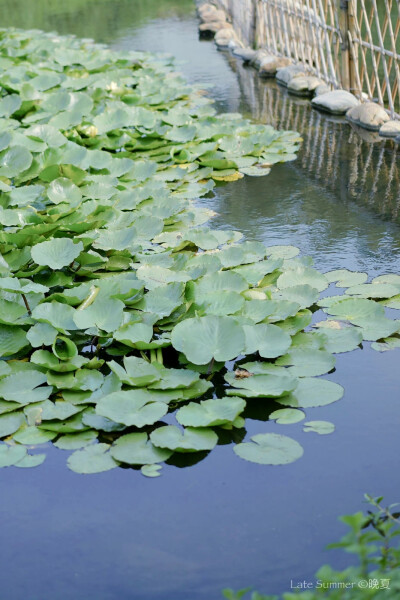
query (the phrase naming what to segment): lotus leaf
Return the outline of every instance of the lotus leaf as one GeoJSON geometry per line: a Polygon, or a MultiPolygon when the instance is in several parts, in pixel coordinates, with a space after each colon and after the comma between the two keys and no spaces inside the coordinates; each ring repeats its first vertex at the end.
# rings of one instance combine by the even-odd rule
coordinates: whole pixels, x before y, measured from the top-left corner
{"type": "Polygon", "coordinates": [[[134,425],[140,428],[146,425],[152,425],[163,417],[168,412],[168,406],[166,403],[157,401],[157,393],[139,389],[137,390],[121,391],[113,393],[100,399],[96,406],[96,412],[97,414],[108,418],[115,422],[130,426],[134,425]]]}
{"type": "Polygon", "coordinates": [[[110,470],[117,467],[118,463],[111,455],[109,451],[110,445],[101,443],[85,447],[84,449],[75,451],[69,458],[67,462],[69,468],[73,471],[81,474],[98,473],[110,470]]]}
{"type": "Polygon", "coordinates": [[[332,433],[335,429],[334,424],[326,421],[309,421],[304,424],[303,430],[306,432],[314,432],[319,434],[324,435],[332,433]]]}
{"type": "Polygon", "coordinates": [[[132,433],[120,437],[114,444],[111,449],[111,453],[114,459],[123,463],[138,465],[146,465],[158,463],[165,461],[172,455],[172,451],[154,446],[148,438],[147,433],[132,433]]]}
{"type": "Polygon", "coordinates": [[[278,424],[291,424],[296,423],[303,420],[305,416],[304,412],[297,409],[279,409],[272,412],[269,416],[270,419],[275,419],[278,424]]]}
{"type": "Polygon", "coordinates": [[[60,269],[72,263],[79,255],[83,248],[82,242],[74,243],[70,238],[56,238],[49,241],[40,243],[34,246],[31,251],[32,258],[37,264],[47,266],[53,269],[60,269]]]}
{"type": "Polygon", "coordinates": [[[245,336],[243,330],[236,322],[233,318],[217,316],[207,316],[205,317],[193,318],[187,319],[176,325],[172,331],[171,341],[174,348],[184,353],[188,360],[196,364],[205,364],[214,359],[218,361],[226,361],[234,358],[240,354],[243,350],[245,345],[245,336]]]}
{"type": "Polygon", "coordinates": [[[212,450],[217,443],[218,438],[213,430],[204,428],[186,427],[183,431],[174,425],[168,425],[154,430],[150,435],[150,439],[153,444],[159,448],[167,449],[178,452],[191,452],[212,450]]]}
{"type": "Polygon", "coordinates": [[[242,413],[246,405],[245,401],[237,397],[231,397],[227,398],[215,399],[201,401],[200,403],[192,402],[178,410],[176,417],[178,422],[183,426],[200,427],[206,427],[229,424],[233,423],[238,416],[242,413]]]}
{"type": "Polygon", "coordinates": [[[286,436],[269,433],[264,434],[258,434],[251,437],[251,442],[240,443],[234,446],[235,453],[240,457],[248,461],[268,465],[278,465],[291,463],[299,459],[303,454],[303,450],[300,444],[296,441],[286,436]]]}

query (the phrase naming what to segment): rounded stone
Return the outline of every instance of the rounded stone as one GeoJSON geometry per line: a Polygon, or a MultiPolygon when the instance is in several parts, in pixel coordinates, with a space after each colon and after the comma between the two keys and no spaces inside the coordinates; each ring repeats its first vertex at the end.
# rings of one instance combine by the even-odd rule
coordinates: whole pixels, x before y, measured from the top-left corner
{"type": "Polygon", "coordinates": [[[252,49],[247,47],[247,48],[236,47],[233,51],[234,55],[240,58],[245,62],[249,62],[254,59],[255,55],[256,55],[256,51],[252,49]]]}
{"type": "Polygon", "coordinates": [[[226,21],[226,16],[224,12],[225,11],[215,9],[207,12],[200,13],[200,17],[203,22],[218,21],[226,21]]]}
{"type": "Polygon", "coordinates": [[[327,93],[331,91],[331,88],[325,83],[320,83],[322,84],[318,85],[314,91],[315,96],[318,96],[327,93]]]}
{"type": "Polygon", "coordinates": [[[314,97],[311,101],[312,106],[320,110],[334,114],[343,115],[351,108],[358,106],[360,103],[358,99],[352,94],[344,90],[334,90],[314,97]]]}
{"type": "Polygon", "coordinates": [[[261,60],[259,70],[259,75],[265,77],[274,77],[278,69],[285,67],[290,65],[292,61],[289,58],[273,56],[268,56],[261,60]]]}
{"type": "Polygon", "coordinates": [[[298,76],[289,81],[288,86],[288,91],[294,94],[302,96],[310,96],[314,94],[315,89],[323,83],[320,79],[314,76],[298,76]]]}
{"type": "Polygon", "coordinates": [[[261,64],[264,60],[272,55],[264,49],[260,49],[256,51],[254,56],[251,60],[251,65],[258,69],[259,69],[261,64]]]}
{"type": "Polygon", "coordinates": [[[276,78],[279,83],[285,86],[287,86],[291,80],[295,77],[301,76],[305,76],[307,75],[304,67],[300,65],[291,65],[278,69],[276,74],[276,78]]]}
{"type": "Polygon", "coordinates": [[[222,29],[226,29],[233,28],[231,27],[233,26],[225,21],[209,21],[211,22],[206,22],[199,25],[199,31],[204,32],[208,32],[215,33],[222,29]]]}
{"type": "Polygon", "coordinates": [[[363,127],[372,131],[379,131],[382,125],[386,122],[390,120],[390,118],[384,108],[377,104],[372,102],[366,102],[350,109],[346,114],[347,119],[363,127]]]}
{"type": "MultiPolygon", "coordinates": [[[[400,136],[400,120],[389,120],[382,125],[379,131],[379,135],[383,137],[393,137],[400,136]]],[[[396,139],[396,141],[400,141],[400,137],[399,139],[396,139]]]]}
{"type": "Polygon", "coordinates": [[[237,36],[235,31],[233,29],[229,28],[225,28],[218,31],[215,36],[215,40],[216,44],[220,47],[227,47],[229,46],[229,42],[233,40],[237,40],[237,36]]]}

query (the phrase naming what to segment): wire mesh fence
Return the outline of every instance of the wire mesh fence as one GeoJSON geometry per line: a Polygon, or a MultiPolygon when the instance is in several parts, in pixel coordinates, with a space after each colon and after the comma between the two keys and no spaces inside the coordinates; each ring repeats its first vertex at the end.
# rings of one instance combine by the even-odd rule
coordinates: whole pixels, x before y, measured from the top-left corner
{"type": "Polygon", "coordinates": [[[246,44],[265,48],[274,54],[291,58],[306,65],[311,72],[336,88],[340,87],[355,93],[358,97],[375,101],[385,107],[393,117],[400,117],[400,0],[219,0],[231,16],[234,26],[246,44]]]}

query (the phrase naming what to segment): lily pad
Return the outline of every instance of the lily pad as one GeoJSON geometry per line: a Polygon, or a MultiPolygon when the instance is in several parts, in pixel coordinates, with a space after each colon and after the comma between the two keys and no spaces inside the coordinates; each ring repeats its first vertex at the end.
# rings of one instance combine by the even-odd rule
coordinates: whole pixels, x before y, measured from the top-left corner
{"type": "Polygon", "coordinates": [[[331,434],[336,429],[333,423],[325,421],[309,421],[304,424],[303,430],[306,432],[314,432],[321,435],[331,434]]]}
{"type": "Polygon", "coordinates": [[[166,460],[172,455],[172,451],[154,446],[148,438],[147,433],[132,433],[120,437],[114,444],[111,449],[111,453],[115,460],[128,464],[139,465],[148,465],[162,462],[166,460]]]}
{"type": "Polygon", "coordinates": [[[303,454],[303,449],[298,442],[286,436],[270,433],[258,434],[251,437],[251,441],[238,444],[234,447],[234,451],[239,457],[251,462],[267,465],[279,465],[292,463],[300,458],[303,454]]]}
{"type": "Polygon", "coordinates": [[[206,364],[213,359],[217,361],[225,361],[233,359],[241,353],[245,345],[245,336],[243,330],[233,318],[217,316],[208,316],[203,317],[187,319],[176,325],[172,332],[171,340],[174,348],[184,353],[188,360],[195,364],[206,364]]]}
{"type": "Polygon", "coordinates": [[[110,445],[101,443],[85,447],[84,449],[75,451],[69,458],[67,462],[68,467],[73,471],[80,474],[90,474],[104,472],[118,467],[118,462],[110,455],[110,445]]]}
{"type": "Polygon", "coordinates": [[[229,424],[234,422],[237,417],[242,413],[246,405],[245,401],[238,397],[230,397],[226,398],[214,399],[201,401],[200,403],[192,402],[187,405],[180,408],[176,415],[177,420],[182,426],[201,427],[206,427],[229,424]]]}
{"type": "Polygon", "coordinates": [[[190,427],[186,427],[183,431],[174,425],[168,425],[157,429],[151,433],[150,438],[151,442],[156,446],[160,448],[164,448],[178,452],[191,452],[212,450],[217,443],[218,437],[212,429],[190,427]]]}

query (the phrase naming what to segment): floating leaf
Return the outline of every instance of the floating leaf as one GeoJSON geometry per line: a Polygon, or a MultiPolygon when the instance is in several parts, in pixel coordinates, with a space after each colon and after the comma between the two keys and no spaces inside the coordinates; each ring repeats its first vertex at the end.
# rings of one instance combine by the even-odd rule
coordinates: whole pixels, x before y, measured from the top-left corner
{"type": "Polygon", "coordinates": [[[162,466],[158,464],[152,464],[150,465],[143,465],[141,468],[141,473],[145,476],[151,478],[157,477],[161,475],[160,470],[161,472],[162,466]]]}
{"type": "Polygon", "coordinates": [[[301,378],[296,388],[290,395],[277,399],[276,401],[286,406],[305,408],[328,405],[340,399],[343,395],[344,391],[343,387],[336,383],[325,379],[301,378]]]}
{"type": "Polygon", "coordinates": [[[268,465],[278,465],[291,463],[299,459],[303,454],[303,449],[298,442],[286,436],[269,433],[264,434],[258,434],[251,437],[252,441],[238,444],[234,447],[234,452],[240,457],[250,462],[268,465]]]}
{"type": "Polygon", "coordinates": [[[295,409],[279,409],[272,412],[269,416],[270,419],[274,419],[279,424],[292,424],[301,421],[305,418],[305,412],[295,409]]]}
{"type": "Polygon", "coordinates": [[[226,361],[234,358],[241,353],[244,348],[245,342],[245,338],[243,330],[236,322],[233,318],[217,316],[208,316],[203,317],[187,319],[176,325],[172,332],[171,340],[174,348],[184,353],[188,360],[195,364],[208,364],[213,358],[218,361],[226,361]]]}
{"type": "Polygon", "coordinates": [[[67,462],[69,468],[76,473],[85,474],[99,473],[101,472],[108,471],[117,467],[118,463],[111,455],[109,451],[110,445],[101,443],[86,447],[82,450],[75,451],[69,458],[67,462]]]}
{"type": "Polygon", "coordinates": [[[83,248],[82,242],[75,243],[68,238],[56,238],[49,241],[43,242],[34,246],[31,251],[32,259],[38,264],[48,266],[52,269],[60,269],[72,263],[79,255],[83,248]]]}
{"type": "Polygon", "coordinates": [[[253,375],[247,378],[239,378],[233,373],[226,373],[225,380],[235,389],[228,389],[226,393],[229,395],[236,395],[249,398],[256,397],[273,397],[278,398],[284,394],[296,388],[298,380],[282,370],[277,374],[253,375]]]}
{"type": "Polygon", "coordinates": [[[171,450],[157,448],[149,441],[146,433],[132,433],[120,437],[114,444],[111,449],[111,453],[115,460],[128,464],[139,465],[147,465],[162,462],[168,459],[172,454],[171,450]]]}
{"type": "Polygon", "coordinates": [[[192,402],[178,410],[176,417],[177,421],[182,425],[196,427],[205,427],[230,424],[234,422],[237,417],[242,413],[246,405],[245,401],[237,397],[231,397],[227,398],[215,399],[201,401],[200,403],[192,402]]]}
{"type": "Polygon", "coordinates": [[[336,429],[333,423],[325,421],[309,421],[304,424],[303,430],[306,432],[314,432],[319,434],[324,435],[332,433],[336,429]]]}
{"type": "Polygon", "coordinates": [[[97,414],[108,418],[115,422],[130,426],[134,425],[139,428],[144,426],[153,424],[163,417],[168,412],[168,405],[162,401],[160,402],[155,401],[157,397],[156,393],[145,390],[131,390],[127,391],[121,391],[113,393],[100,399],[96,407],[97,414]]]}
{"type": "Polygon", "coordinates": [[[325,374],[333,369],[336,361],[333,355],[323,350],[309,349],[300,349],[294,349],[284,356],[280,357],[275,363],[278,365],[290,366],[290,371],[292,375],[304,377],[305,376],[316,376],[325,374]]]}
{"type": "Polygon", "coordinates": [[[22,446],[9,446],[5,444],[1,443],[0,446],[0,468],[7,467],[15,465],[24,459],[27,453],[26,449],[22,446]]]}
{"type": "Polygon", "coordinates": [[[217,435],[211,429],[190,427],[186,427],[183,431],[174,425],[169,425],[157,429],[151,433],[150,438],[151,442],[156,446],[160,448],[167,449],[178,452],[191,452],[212,450],[217,443],[218,439],[217,435]]]}

